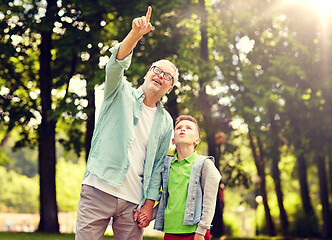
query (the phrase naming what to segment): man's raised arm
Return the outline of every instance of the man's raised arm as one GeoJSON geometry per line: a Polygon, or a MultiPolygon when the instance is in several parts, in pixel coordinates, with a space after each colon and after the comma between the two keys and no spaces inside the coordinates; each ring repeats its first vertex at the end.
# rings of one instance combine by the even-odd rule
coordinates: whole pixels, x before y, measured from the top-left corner
{"type": "Polygon", "coordinates": [[[128,56],[132,50],[133,50],[137,43],[142,37],[142,36],[151,31],[152,27],[150,20],[152,9],[149,5],[146,15],[138,18],[133,19],[132,24],[132,28],[131,30],[122,42],[118,51],[116,58],[119,60],[121,60],[128,56]]]}

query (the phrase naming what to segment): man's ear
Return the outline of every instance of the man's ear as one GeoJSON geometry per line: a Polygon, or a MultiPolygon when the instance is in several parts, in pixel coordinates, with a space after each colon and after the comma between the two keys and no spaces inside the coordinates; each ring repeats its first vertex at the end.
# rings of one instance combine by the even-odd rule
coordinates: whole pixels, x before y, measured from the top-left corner
{"type": "Polygon", "coordinates": [[[172,138],[172,143],[174,146],[175,143],[174,138],[172,138]]]}
{"type": "Polygon", "coordinates": [[[171,86],[166,93],[167,94],[168,94],[172,91],[173,87],[174,86],[171,86]]]}

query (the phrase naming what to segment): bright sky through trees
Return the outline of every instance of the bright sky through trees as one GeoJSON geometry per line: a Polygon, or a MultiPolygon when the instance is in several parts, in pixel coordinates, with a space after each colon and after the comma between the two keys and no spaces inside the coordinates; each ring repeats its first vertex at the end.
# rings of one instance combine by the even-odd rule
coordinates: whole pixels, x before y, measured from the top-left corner
{"type": "Polygon", "coordinates": [[[319,14],[321,16],[322,20],[326,21],[328,17],[328,16],[332,14],[332,0],[284,0],[283,4],[287,5],[288,4],[300,4],[298,5],[308,4],[308,5],[313,7],[313,10],[316,10],[319,14]]]}
{"type": "Polygon", "coordinates": [[[330,0],[306,0],[309,4],[313,5],[318,11],[323,19],[326,20],[329,15],[332,14],[332,1],[330,0]]]}

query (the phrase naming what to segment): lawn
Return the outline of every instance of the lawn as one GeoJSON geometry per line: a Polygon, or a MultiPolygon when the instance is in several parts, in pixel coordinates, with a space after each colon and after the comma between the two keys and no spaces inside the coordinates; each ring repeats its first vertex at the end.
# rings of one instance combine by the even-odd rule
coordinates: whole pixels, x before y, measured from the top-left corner
{"type": "MultiPolygon", "coordinates": [[[[0,232],[0,239],[3,240],[73,240],[74,238],[74,234],[56,234],[36,233],[26,233],[6,232],[0,232]]],[[[144,237],[143,240],[160,240],[164,238],[156,237],[144,237]]],[[[106,236],[105,235],[104,240],[112,240],[115,239],[111,236],[106,236]]]]}
{"type": "MultiPolygon", "coordinates": [[[[74,240],[75,236],[74,234],[60,234],[38,233],[29,233],[7,232],[0,232],[0,239],[3,240],[74,240]]],[[[226,240],[287,240],[319,240],[321,239],[307,238],[304,239],[300,238],[292,238],[274,237],[261,236],[257,237],[250,238],[224,237],[219,239],[226,240]]],[[[144,237],[143,240],[163,240],[163,237],[144,237]]],[[[105,235],[104,240],[114,240],[113,236],[106,236],[105,235]]],[[[217,238],[213,238],[210,240],[218,240],[217,238]]]]}

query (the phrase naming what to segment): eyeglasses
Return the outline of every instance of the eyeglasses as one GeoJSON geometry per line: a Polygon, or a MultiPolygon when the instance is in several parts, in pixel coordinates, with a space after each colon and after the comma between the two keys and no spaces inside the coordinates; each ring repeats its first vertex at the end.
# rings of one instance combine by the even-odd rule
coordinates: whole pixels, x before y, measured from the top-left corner
{"type": "Polygon", "coordinates": [[[152,70],[155,74],[159,75],[163,74],[162,76],[164,80],[168,81],[172,81],[172,86],[174,83],[174,79],[172,75],[166,72],[165,72],[160,68],[156,66],[153,66],[149,69],[152,70]]]}

